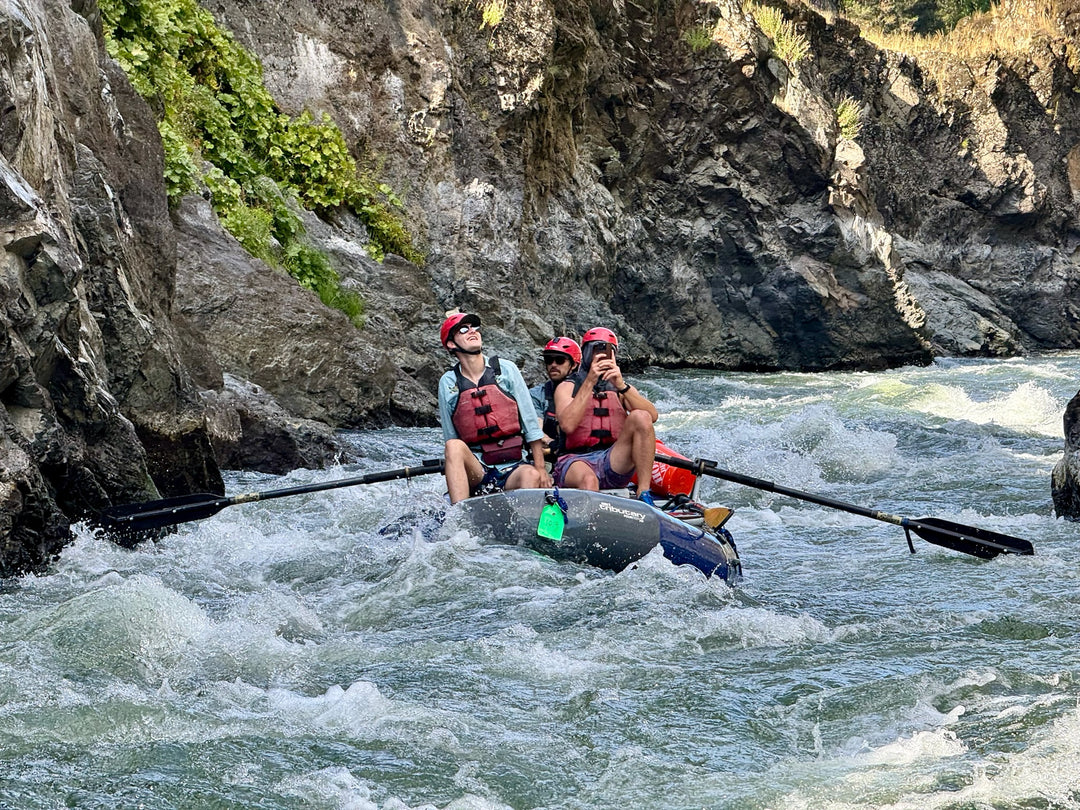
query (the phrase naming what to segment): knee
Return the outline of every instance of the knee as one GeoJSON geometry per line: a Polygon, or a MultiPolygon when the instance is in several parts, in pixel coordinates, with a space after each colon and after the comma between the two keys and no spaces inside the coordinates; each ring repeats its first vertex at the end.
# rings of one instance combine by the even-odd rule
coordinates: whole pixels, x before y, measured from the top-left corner
{"type": "Polygon", "coordinates": [[[540,485],[540,473],[536,468],[530,465],[522,465],[521,482],[522,488],[538,488],[540,485]]]}
{"type": "Polygon", "coordinates": [[[626,426],[638,432],[650,433],[654,432],[653,422],[651,416],[646,410],[636,409],[628,412],[626,426]]]}
{"type": "Polygon", "coordinates": [[[567,472],[565,479],[565,487],[594,491],[599,490],[599,481],[596,475],[587,465],[581,464],[573,464],[567,472]]]}
{"type": "Polygon", "coordinates": [[[444,449],[445,458],[447,462],[459,462],[464,459],[466,454],[471,454],[471,451],[466,443],[459,439],[451,439],[446,441],[444,449]]]}

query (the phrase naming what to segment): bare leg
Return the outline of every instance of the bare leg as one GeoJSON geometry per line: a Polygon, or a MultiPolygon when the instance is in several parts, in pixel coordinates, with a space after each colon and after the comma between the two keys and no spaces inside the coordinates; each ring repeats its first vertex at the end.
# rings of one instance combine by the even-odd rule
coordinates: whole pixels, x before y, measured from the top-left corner
{"type": "Polygon", "coordinates": [[[577,461],[571,463],[568,468],[564,477],[564,487],[595,491],[599,491],[599,480],[589,465],[583,462],[577,461]]]}
{"type": "Polygon", "coordinates": [[[444,451],[445,459],[444,474],[451,503],[453,504],[465,499],[469,496],[472,487],[478,485],[484,477],[484,469],[466,443],[459,439],[451,439],[446,442],[444,451]]]}
{"type": "Polygon", "coordinates": [[[644,410],[633,410],[629,414],[618,439],[612,447],[610,455],[611,468],[616,472],[623,474],[633,471],[637,474],[639,492],[649,489],[655,455],[655,432],[651,416],[644,410]]]}
{"type": "Polygon", "coordinates": [[[506,491],[523,488],[539,488],[541,484],[540,472],[532,464],[524,463],[513,470],[509,476],[504,487],[506,491]]]}

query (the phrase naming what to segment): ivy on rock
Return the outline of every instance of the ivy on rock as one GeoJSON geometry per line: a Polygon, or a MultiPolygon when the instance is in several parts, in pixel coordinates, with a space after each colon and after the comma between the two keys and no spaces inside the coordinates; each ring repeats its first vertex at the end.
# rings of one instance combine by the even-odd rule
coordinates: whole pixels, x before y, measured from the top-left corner
{"type": "Polygon", "coordinates": [[[343,206],[353,211],[369,229],[368,253],[378,260],[390,251],[417,263],[423,260],[398,216],[390,208],[402,206],[389,187],[361,176],[340,130],[325,113],[317,119],[308,110],[294,117],[281,112],[263,82],[261,65],[194,0],[100,0],[106,48],[157,114],[165,155],[164,179],[171,202],[205,185],[221,222],[251,254],[289,271],[302,285],[317,292],[326,304],[345,311],[356,324],[361,322],[364,302],[354,293],[344,291],[325,254],[307,244],[296,204],[323,215],[343,206]]]}

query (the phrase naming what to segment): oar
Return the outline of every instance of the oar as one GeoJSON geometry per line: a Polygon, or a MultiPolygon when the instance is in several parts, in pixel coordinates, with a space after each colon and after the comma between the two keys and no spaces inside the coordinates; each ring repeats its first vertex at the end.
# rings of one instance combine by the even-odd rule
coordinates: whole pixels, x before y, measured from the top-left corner
{"type": "Polygon", "coordinates": [[[358,485],[422,476],[443,471],[443,459],[424,460],[421,465],[326,482],[260,492],[243,493],[232,496],[221,496],[210,493],[199,493],[139,503],[109,507],[99,512],[98,523],[107,530],[123,533],[142,532],[205,518],[213,515],[228,506],[358,485]]]}
{"type": "Polygon", "coordinates": [[[909,532],[913,531],[927,542],[988,560],[1001,553],[1030,555],[1035,553],[1032,544],[1026,540],[987,530],[930,517],[917,519],[911,519],[784,487],[768,481],[717,468],[716,462],[700,459],[692,461],[656,454],[656,460],[662,463],[759,489],[901,526],[905,530],[910,550],[915,553],[909,532]]]}

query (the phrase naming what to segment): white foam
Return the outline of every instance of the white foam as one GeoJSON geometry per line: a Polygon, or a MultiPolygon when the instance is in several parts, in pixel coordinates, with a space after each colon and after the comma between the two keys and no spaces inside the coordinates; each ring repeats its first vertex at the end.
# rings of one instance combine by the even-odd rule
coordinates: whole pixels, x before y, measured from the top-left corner
{"type": "Polygon", "coordinates": [[[851,428],[846,425],[831,406],[816,405],[784,419],[777,432],[777,439],[782,446],[801,456],[813,458],[828,480],[868,480],[888,470],[896,464],[896,438],[891,434],[861,427],[851,428]]]}
{"type": "MultiPolygon", "coordinates": [[[[828,798],[821,797],[821,778],[807,782],[811,797],[798,790],[784,797],[777,807],[789,810],[800,808],[819,810],[852,810],[871,806],[878,810],[931,810],[956,807],[1043,806],[1063,808],[1080,808],[1080,712],[1074,708],[1057,720],[1029,747],[1004,759],[998,753],[993,764],[977,761],[970,768],[970,783],[955,790],[935,790],[938,770],[945,761],[970,755],[970,749],[952,729],[943,727],[919,732],[854,756],[848,764],[839,758],[822,763],[822,771],[835,771],[828,798]],[[895,798],[874,800],[874,796],[895,798]]],[[[998,717],[1027,713],[1060,701],[1060,695],[1015,708],[998,717]]],[[[955,724],[965,710],[960,706],[941,718],[942,726],[955,724]]]]}
{"type": "Polygon", "coordinates": [[[461,751],[459,736],[477,731],[473,718],[460,718],[450,712],[429,709],[421,705],[387,698],[374,682],[358,681],[344,688],[338,685],[330,686],[323,695],[310,697],[285,688],[272,688],[264,692],[239,684],[231,685],[238,707],[248,705],[247,711],[267,711],[276,718],[279,732],[287,735],[332,734],[358,740],[377,740],[402,742],[410,746],[461,751]]]}
{"type": "Polygon", "coordinates": [[[202,610],[188,599],[167,587],[155,578],[139,575],[128,579],[104,578],[105,584],[73,597],[56,607],[43,609],[22,619],[20,623],[26,635],[47,640],[59,665],[84,675],[97,674],[157,683],[179,655],[193,640],[205,632],[210,625],[202,610]]]}
{"type": "MultiPolygon", "coordinates": [[[[952,802],[976,804],[983,803],[997,805],[1022,802],[1026,806],[1035,806],[1032,800],[1037,800],[1040,806],[1075,808],[1080,805],[1080,713],[1075,709],[1054,722],[1036,741],[1023,751],[1009,757],[1004,767],[992,775],[985,771],[977,774],[973,783],[952,796],[952,802]]],[[[934,804],[936,808],[947,803],[943,800],[934,804]]]]}
{"type": "MultiPolygon", "coordinates": [[[[306,806],[333,807],[342,810],[380,810],[380,806],[374,798],[372,789],[368,782],[353,776],[349,770],[343,767],[330,767],[313,772],[286,778],[278,784],[277,789],[284,795],[300,799],[306,806]]],[[[486,798],[467,794],[446,804],[444,810],[510,810],[509,806],[486,798]]],[[[410,805],[395,797],[388,797],[381,806],[381,810],[438,810],[437,806],[429,803],[410,805]]]]}
{"type": "Polygon", "coordinates": [[[961,386],[933,384],[920,387],[919,392],[909,404],[912,409],[946,419],[968,421],[979,425],[993,424],[1052,437],[1063,437],[1062,415],[1065,405],[1047,389],[1031,380],[1017,385],[1012,391],[984,401],[974,400],[961,386]]]}
{"type": "MultiPolygon", "coordinates": [[[[920,760],[937,760],[942,758],[959,756],[967,751],[967,747],[951,730],[942,728],[931,731],[918,732],[911,736],[882,746],[867,754],[856,757],[862,765],[871,767],[882,766],[909,766],[920,760]]],[[[861,777],[853,776],[857,782],[861,777]]]]}
{"type": "Polygon", "coordinates": [[[290,796],[301,800],[306,804],[313,804],[320,807],[336,807],[345,810],[379,810],[379,805],[371,797],[371,790],[367,783],[351,774],[347,768],[324,768],[317,771],[287,778],[278,783],[277,788],[283,796],[290,796]]]}
{"type": "Polygon", "coordinates": [[[580,677],[598,669],[595,663],[573,658],[547,646],[536,631],[520,623],[499,631],[493,635],[480,641],[479,646],[488,667],[496,671],[509,673],[529,681],[560,681],[580,677]]]}
{"type": "Polygon", "coordinates": [[[834,639],[834,633],[819,620],[805,614],[792,616],[766,609],[750,607],[723,608],[700,616],[695,624],[695,635],[699,640],[719,638],[734,642],[744,648],[793,646],[807,642],[826,642],[834,639]]]}

